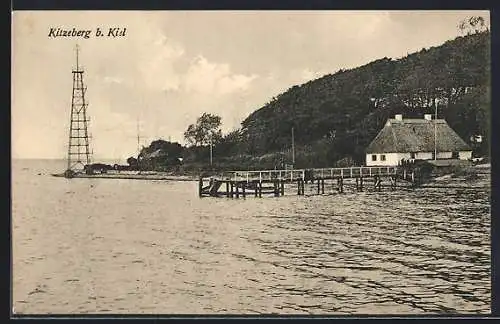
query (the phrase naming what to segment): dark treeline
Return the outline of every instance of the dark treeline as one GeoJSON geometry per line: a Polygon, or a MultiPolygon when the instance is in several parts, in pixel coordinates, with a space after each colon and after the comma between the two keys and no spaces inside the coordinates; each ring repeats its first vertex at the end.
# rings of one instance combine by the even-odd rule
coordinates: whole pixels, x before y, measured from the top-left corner
{"type": "MultiPolygon", "coordinates": [[[[439,118],[445,118],[453,129],[467,142],[472,135],[482,135],[484,140],[481,146],[475,148],[478,154],[489,154],[490,121],[490,31],[481,31],[448,41],[440,46],[425,49],[397,60],[384,58],[354,69],[339,71],[291,88],[275,97],[265,105],[248,116],[241,124],[241,128],[222,136],[218,133],[213,145],[213,164],[227,168],[242,169],[282,167],[292,162],[291,145],[293,128],[295,144],[295,167],[319,167],[340,164],[361,164],[364,160],[364,150],[383,126],[386,120],[401,112],[406,117],[423,117],[424,112],[433,114],[437,105],[439,118]]],[[[185,148],[175,143],[175,157],[184,156],[184,163],[207,164],[209,154],[208,141],[197,140],[202,144],[185,148]]],[[[155,148],[147,148],[149,155],[155,148]]]]}

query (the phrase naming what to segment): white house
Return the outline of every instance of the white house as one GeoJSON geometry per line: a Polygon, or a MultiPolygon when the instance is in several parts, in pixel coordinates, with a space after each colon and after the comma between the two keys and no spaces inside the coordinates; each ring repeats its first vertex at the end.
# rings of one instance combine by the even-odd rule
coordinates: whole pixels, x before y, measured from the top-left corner
{"type": "Polygon", "coordinates": [[[437,151],[437,159],[451,159],[468,160],[472,158],[472,150],[469,146],[447,123],[444,119],[432,119],[432,115],[425,114],[423,119],[403,119],[403,116],[399,114],[393,119],[389,119],[386,123],[383,128],[369,145],[366,150],[366,166],[390,166],[399,165],[402,160],[407,160],[411,159],[420,160],[434,160],[435,150],[437,151]]]}

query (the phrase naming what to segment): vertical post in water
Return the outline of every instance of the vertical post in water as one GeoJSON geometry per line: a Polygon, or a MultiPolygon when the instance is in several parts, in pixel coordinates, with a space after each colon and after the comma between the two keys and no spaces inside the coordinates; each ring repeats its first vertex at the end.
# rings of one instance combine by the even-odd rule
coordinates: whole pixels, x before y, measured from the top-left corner
{"type": "Polygon", "coordinates": [[[203,179],[200,175],[199,180],[199,187],[198,185],[199,193],[199,197],[202,197],[203,183],[203,179]]]}
{"type": "Polygon", "coordinates": [[[243,182],[242,185],[242,192],[243,198],[246,198],[246,182],[243,182]]]}
{"type": "Polygon", "coordinates": [[[317,179],[317,193],[319,196],[320,192],[320,179],[317,179]]]}
{"type": "Polygon", "coordinates": [[[229,181],[226,181],[226,197],[229,198],[230,196],[229,185],[229,181]]]}
{"type": "Polygon", "coordinates": [[[259,193],[259,198],[263,197],[262,196],[262,183],[263,182],[259,181],[259,191],[258,189],[259,193]]]}
{"type": "Polygon", "coordinates": [[[321,190],[322,194],[324,194],[325,184],[325,180],[323,177],[321,180],[321,190]]]}
{"type": "Polygon", "coordinates": [[[281,180],[280,187],[281,185],[281,195],[284,196],[284,180],[281,180]]]}

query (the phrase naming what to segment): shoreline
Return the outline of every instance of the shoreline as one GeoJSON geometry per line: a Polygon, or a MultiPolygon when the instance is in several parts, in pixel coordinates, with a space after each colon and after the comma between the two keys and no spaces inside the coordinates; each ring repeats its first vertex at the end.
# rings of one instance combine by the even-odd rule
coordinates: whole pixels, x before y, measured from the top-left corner
{"type": "MultiPolygon", "coordinates": [[[[138,180],[157,180],[180,181],[197,181],[198,177],[183,175],[173,175],[160,172],[149,172],[147,173],[109,173],[88,175],[86,174],[78,174],[73,177],[76,178],[101,179],[115,179],[138,180]]],[[[56,174],[52,174],[52,176],[57,177],[64,177],[64,173],[60,173],[56,174]]]]}
{"type": "MultiPolygon", "coordinates": [[[[464,169],[459,169],[463,172],[452,172],[435,176],[427,182],[417,187],[422,189],[427,188],[443,188],[456,189],[460,188],[469,189],[480,189],[491,188],[491,164],[482,164],[469,167],[464,169]]],[[[187,181],[194,182],[199,180],[199,175],[187,174],[177,175],[170,172],[154,171],[113,171],[108,173],[91,175],[81,174],[76,174],[73,178],[102,179],[144,180],[177,181],[187,181]]],[[[55,177],[64,177],[64,173],[52,174],[55,177]]],[[[400,188],[406,188],[409,186],[396,186],[400,188]]],[[[383,187],[387,186],[382,184],[383,187]]]]}

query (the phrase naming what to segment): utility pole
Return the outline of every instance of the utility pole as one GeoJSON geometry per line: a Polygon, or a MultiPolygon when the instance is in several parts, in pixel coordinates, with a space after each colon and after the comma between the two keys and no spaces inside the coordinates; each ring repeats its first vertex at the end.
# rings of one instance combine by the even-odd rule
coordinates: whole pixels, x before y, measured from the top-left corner
{"type": "Polygon", "coordinates": [[[213,134],[211,134],[210,137],[210,166],[212,166],[212,158],[213,154],[212,149],[212,138],[213,134]]]}
{"type": "Polygon", "coordinates": [[[292,166],[296,165],[295,164],[295,156],[294,139],[294,129],[292,126],[292,166]]]}
{"type": "Polygon", "coordinates": [[[436,162],[437,158],[437,115],[438,111],[436,98],[434,98],[435,113],[434,124],[434,159],[436,162]]]}
{"type": "Polygon", "coordinates": [[[137,117],[137,154],[140,154],[140,134],[139,121],[139,117],[137,117]]]}

